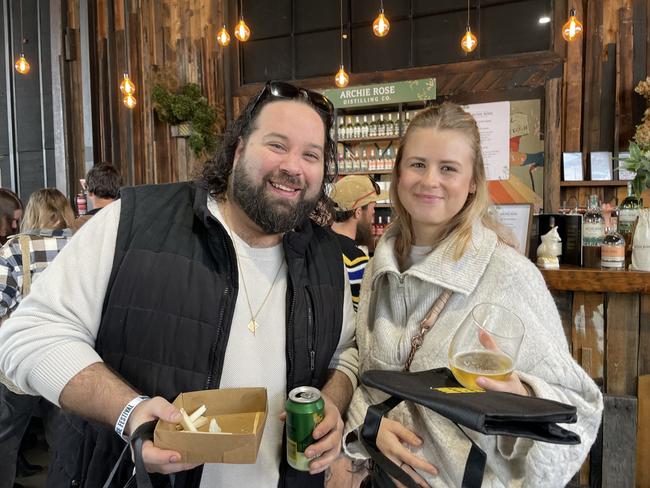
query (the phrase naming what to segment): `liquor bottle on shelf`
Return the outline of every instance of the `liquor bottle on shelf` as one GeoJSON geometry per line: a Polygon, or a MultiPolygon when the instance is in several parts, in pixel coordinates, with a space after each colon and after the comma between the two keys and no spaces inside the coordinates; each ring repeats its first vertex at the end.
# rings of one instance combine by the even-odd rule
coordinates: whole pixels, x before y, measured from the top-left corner
{"type": "Polygon", "coordinates": [[[352,137],[355,138],[360,138],[361,134],[361,124],[358,116],[355,117],[355,122],[353,128],[353,133],[352,137]]]}
{"type": "Polygon", "coordinates": [[[601,248],[601,266],[604,269],[619,270],[625,270],[625,239],[617,231],[610,218],[605,220],[605,236],[601,248]]]}
{"type": "Polygon", "coordinates": [[[363,138],[367,138],[369,135],[369,126],[367,118],[368,117],[364,115],[363,117],[363,121],[361,126],[360,135],[363,138]]]}
{"type": "Polygon", "coordinates": [[[384,114],[379,114],[377,117],[377,137],[383,137],[385,136],[385,132],[386,126],[385,128],[384,114]]]}
{"type": "Polygon", "coordinates": [[[605,236],[605,232],[604,219],[601,212],[597,195],[590,195],[588,207],[583,219],[583,267],[600,268],[601,246],[605,236]]]}
{"type": "Polygon", "coordinates": [[[337,140],[340,140],[345,138],[345,120],[343,116],[339,116],[341,117],[338,117],[337,136],[337,140]]]}
{"type": "Polygon", "coordinates": [[[392,114],[389,113],[388,116],[386,123],[385,135],[388,137],[392,137],[394,134],[394,127],[392,118],[392,114]]]}
{"type": "Polygon", "coordinates": [[[371,115],[371,120],[369,126],[369,131],[368,136],[371,137],[377,137],[377,124],[376,120],[375,115],[371,115]]]}
{"type": "Polygon", "coordinates": [[[627,196],[619,206],[618,232],[622,235],[626,243],[626,262],[629,263],[631,259],[632,244],[635,225],[639,214],[639,210],[641,206],[639,201],[634,194],[632,182],[630,180],[627,184],[627,196]]]}
{"type": "Polygon", "coordinates": [[[342,131],[342,139],[348,139],[351,137],[352,127],[352,119],[349,115],[348,117],[347,115],[346,120],[344,127],[342,131]]]}

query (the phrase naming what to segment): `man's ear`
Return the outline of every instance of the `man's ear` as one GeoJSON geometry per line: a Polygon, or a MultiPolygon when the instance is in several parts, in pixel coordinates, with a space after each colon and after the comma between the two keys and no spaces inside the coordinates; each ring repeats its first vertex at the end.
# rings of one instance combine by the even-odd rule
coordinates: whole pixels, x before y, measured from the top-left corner
{"type": "Polygon", "coordinates": [[[238,140],[237,146],[234,154],[233,161],[233,168],[237,163],[238,161],[241,156],[242,151],[243,153],[245,143],[241,137],[239,137],[238,140]]]}
{"type": "Polygon", "coordinates": [[[358,220],[360,219],[363,212],[363,211],[361,207],[357,207],[354,211],[354,218],[358,220]]]}

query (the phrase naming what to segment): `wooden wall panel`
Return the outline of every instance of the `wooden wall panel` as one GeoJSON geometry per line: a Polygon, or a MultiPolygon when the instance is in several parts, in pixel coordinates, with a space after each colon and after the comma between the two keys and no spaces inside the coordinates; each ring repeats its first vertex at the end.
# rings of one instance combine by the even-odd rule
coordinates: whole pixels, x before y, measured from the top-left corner
{"type": "Polygon", "coordinates": [[[601,293],[573,292],[572,314],[573,318],[571,330],[572,334],[572,349],[574,358],[592,378],[599,381],[604,378],[605,326],[605,295],[601,293]]]}
{"type": "MultiPolygon", "coordinates": [[[[91,75],[93,79],[93,95],[90,101],[97,128],[94,132],[95,160],[111,161],[123,172],[125,184],[159,183],[188,179],[198,160],[187,147],[187,141],[180,142],[169,137],[169,127],[157,120],[151,105],[152,74],[157,70],[164,69],[174,74],[181,84],[192,82],[199,83],[212,106],[223,106],[225,102],[223,49],[215,43],[217,27],[223,24],[224,0],[119,0],[115,2],[100,0],[90,9],[91,41],[91,75]],[[137,107],[131,111],[124,107],[118,86],[126,69],[136,85],[137,107]]],[[[69,159],[73,168],[70,172],[71,189],[76,187],[75,181],[85,172],[83,166],[83,141],[70,140],[69,148],[74,154],[69,159]]],[[[83,99],[74,96],[66,106],[68,112],[68,132],[81,135],[83,99]]],[[[76,63],[66,65],[66,94],[80,93],[81,68],[76,63]]],[[[79,0],[66,0],[67,18],[64,24],[73,29],[78,54],[79,0]]]]}
{"type": "Polygon", "coordinates": [[[639,295],[615,293],[609,293],[607,299],[606,357],[607,357],[605,382],[606,392],[615,395],[635,395],[637,390],[637,378],[639,339],[639,295]]]}
{"type": "Polygon", "coordinates": [[[640,375],[638,387],[637,424],[636,481],[636,488],[647,488],[650,484],[650,465],[647,461],[650,450],[650,375],[640,375]]]}

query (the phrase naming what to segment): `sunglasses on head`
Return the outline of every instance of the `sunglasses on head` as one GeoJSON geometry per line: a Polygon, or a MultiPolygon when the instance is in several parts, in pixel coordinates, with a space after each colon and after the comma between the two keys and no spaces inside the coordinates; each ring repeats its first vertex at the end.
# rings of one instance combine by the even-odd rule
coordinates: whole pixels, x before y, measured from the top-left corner
{"type": "Polygon", "coordinates": [[[279,81],[267,81],[263,89],[258,94],[255,100],[250,107],[250,113],[253,114],[261,102],[270,97],[289,100],[300,99],[308,100],[310,104],[325,115],[329,126],[331,126],[333,118],[334,107],[329,99],[320,93],[298,87],[288,83],[279,81]]]}

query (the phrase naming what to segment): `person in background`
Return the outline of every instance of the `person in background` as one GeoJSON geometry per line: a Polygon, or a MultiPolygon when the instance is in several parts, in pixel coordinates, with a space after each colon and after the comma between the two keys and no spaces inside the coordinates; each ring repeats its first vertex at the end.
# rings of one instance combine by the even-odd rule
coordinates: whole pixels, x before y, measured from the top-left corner
{"type": "MultiPolygon", "coordinates": [[[[479,376],[477,383],[481,388],[554,400],[577,407],[577,423],[563,426],[581,436],[580,445],[561,445],[505,436],[489,436],[459,427],[441,415],[411,402],[403,402],[382,419],[377,438],[377,448],[423,486],[461,487],[470,436],[487,454],[483,485],[494,488],[515,486],[532,487],[564,487],[582,464],[598,432],[603,406],[602,396],[597,386],[570,355],[558,310],[537,267],[505,241],[499,225],[488,215],[489,198],[478,128],[473,117],[456,104],[446,103],[421,111],[411,122],[400,145],[392,175],[391,200],[396,218],[381,239],[365,272],[357,317],[357,338],[360,360],[360,375],[371,369],[423,371],[448,366],[448,352],[452,336],[476,304],[493,303],[505,307],[523,320],[525,332],[515,370],[504,382],[479,376]],[[427,332],[420,323],[434,305],[442,307],[439,316],[427,332]],[[422,341],[411,342],[418,334],[426,334],[422,341]]],[[[386,400],[383,393],[361,385],[356,391],[347,414],[345,451],[359,462],[369,457],[353,438],[364,421],[368,407],[386,400]]]]}
{"type": "Polygon", "coordinates": [[[351,288],[352,298],[355,311],[357,310],[361,282],[363,277],[364,270],[369,260],[368,255],[358,245],[368,246],[372,239],[372,227],[374,219],[376,202],[388,198],[387,192],[382,193],[378,185],[370,176],[360,175],[350,175],[342,178],[334,184],[330,197],[334,205],[334,222],[331,227],[335,233],[340,244],[351,288]]]}
{"type": "Polygon", "coordinates": [[[0,245],[4,245],[8,237],[19,232],[19,225],[23,210],[23,204],[15,193],[8,189],[0,188],[0,245]]]}
{"type": "MultiPolygon", "coordinates": [[[[29,296],[0,330],[0,368],[27,393],[39,393],[65,409],[67,444],[56,450],[48,482],[53,486],[103,486],[125,446],[124,439],[146,422],[159,419],[178,424],[181,412],[169,402],[183,392],[216,388],[264,386],[268,394],[268,414],[256,464],[186,464],[181,453],[157,447],[150,441],[143,442],[142,454],[148,472],[174,474],[174,488],[216,487],[307,488],[324,486],[324,472],[340,452],[344,413],[357,381],[357,354],[354,342],[354,313],[340,248],[332,233],[307,218],[324,196],[324,186],[335,147],[330,135],[334,107],[323,95],[282,82],[269,82],[254,96],[228,130],[215,161],[206,162],[200,181],[123,188],[120,198],[86,223],[36,284],[29,296]],[[284,446],[282,413],[288,392],[306,384],[320,389],[324,403],[324,417],[312,432],[316,441],[304,451],[311,460],[308,473],[289,467],[284,446]]],[[[123,486],[134,472],[128,455],[116,472],[115,485],[123,486]]],[[[169,483],[169,479],[154,476],[154,482],[169,483]]]]}
{"type": "Polygon", "coordinates": [[[75,232],[94,215],[106,206],[118,199],[122,182],[120,173],[114,166],[108,163],[100,163],[89,170],[86,176],[86,189],[88,193],[88,198],[93,208],[85,214],[77,217],[72,228],[75,232]]]}
{"type": "MultiPolygon", "coordinates": [[[[15,309],[29,291],[29,286],[51,262],[68,242],[72,234],[70,227],[74,220],[74,214],[65,196],[55,188],[46,188],[34,192],[29,199],[22,224],[23,232],[10,238],[0,250],[0,320],[4,321],[15,309]],[[24,268],[28,259],[29,269],[24,268]]],[[[12,488],[15,475],[35,474],[36,469],[22,458],[19,448],[33,413],[37,411],[43,417],[48,441],[51,444],[54,419],[59,409],[40,397],[14,393],[5,384],[0,384],[0,488],[12,488]]]]}

